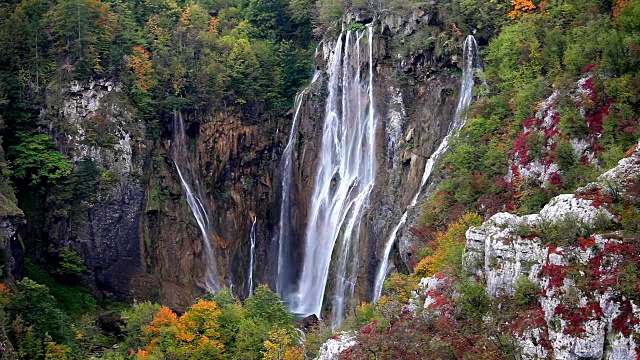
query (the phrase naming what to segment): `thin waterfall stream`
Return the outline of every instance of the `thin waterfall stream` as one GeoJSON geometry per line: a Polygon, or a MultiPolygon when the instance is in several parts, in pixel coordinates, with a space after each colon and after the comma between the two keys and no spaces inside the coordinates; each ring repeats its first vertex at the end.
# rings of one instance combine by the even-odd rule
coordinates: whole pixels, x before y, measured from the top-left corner
{"type": "Polygon", "coordinates": [[[466,119],[464,112],[471,102],[473,93],[474,79],[475,72],[483,70],[480,63],[477,43],[473,35],[469,35],[465,40],[463,46],[463,71],[461,83],[460,95],[453,121],[450,126],[446,135],[443,139],[438,147],[428,159],[418,190],[405,210],[400,220],[391,233],[389,238],[385,244],[382,260],[375,278],[373,300],[376,301],[381,296],[383,284],[388,272],[389,266],[389,259],[392,248],[396,240],[398,232],[405,224],[407,220],[409,210],[414,208],[422,191],[424,186],[431,175],[435,164],[448,149],[449,142],[459,131],[464,126],[466,119]]]}
{"type": "Polygon", "coordinates": [[[253,294],[254,285],[253,282],[253,278],[255,259],[256,235],[256,230],[257,216],[254,215],[252,225],[250,232],[250,264],[248,272],[248,283],[249,295],[253,294]]]}
{"type": "Polygon", "coordinates": [[[376,158],[375,151],[375,136],[376,120],[373,91],[373,26],[368,25],[366,31],[347,31],[339,36],[329,60],[328,75],[328,90],[322,140],[305,234],[304,255],[302,270],[297,289],[290,299],[291,312],[303,315],[313,314],[321,315],[331,271],[335,277],[333,282],[331,304],[333,325],[338,326],[343,316],[345,304],[353,295],[356,281],[360,223],[375,181],[376,158]]]}
{"type": "Polygon", "coordinates": [[[206,264],[204,284],[202,286],[208,291],[212,293],[217,293],[220,289],[219,278],[213,246],[209,235],[210,229],[210,222],[208,212],[206,206],[206,198],[203,193],[197,173],[195,172],[189,157],[183,118],[181,112],[175,111],[173,119],[174,121],[173,137],[171,145],[171,156],[175,166],[190,209],[202,234],[204,254],[206,258],[206,264]]]}

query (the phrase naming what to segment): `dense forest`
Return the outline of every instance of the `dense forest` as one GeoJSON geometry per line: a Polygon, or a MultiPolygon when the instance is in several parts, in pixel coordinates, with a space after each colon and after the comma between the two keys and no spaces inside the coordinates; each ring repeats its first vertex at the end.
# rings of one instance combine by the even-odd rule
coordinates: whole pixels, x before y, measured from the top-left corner
{"type": "MultiPolygon", "coordinates": [[[[564,334],[579,337],[588,332],[586,322],[603,317],[602,305],[588,294],[610,294],[621,307],[609,328],[640,344],[640,173],[630,173],[623,183],[600,181],[598,177],[625,158],[637,160],[640,129],[640,0],[436,0],[427,2],[403,0],[18,0],[0,2],[0,228],[17,218],[18,236],[0,240],[0,359],[312,359],[327,351],[324,343],[348,338],[347,345],[331,357],[347,359],[523,359],[519,338],[525,332],[547,327],[539,298],[562,287],[564,275],[574,280],[554,315],[562,317],[564,334]],[[131,106],[134,120],[146,128],[142,140],[150,149],[160,148],[172,130],[171,118],[178,112],[193,115],[218,112],[258,127],[273,123],[290,125],[295,97],[319,69],[316,48],[324,39],[346,31],[363,32],[371,25],[376,36],[392,37],[381,29],[380,18],[425,12],[434,13],[430,32],[416,42],[402,42],[402,49],[431,48],[447,74],[459,78],[461,70],[448,62],[461,54],[460,45],[466,36],[473,33],[480,43],[483,71],[477,74],[473,105],[465,110],[466,122],[437,166],[429,195],[421,204],[419,222],[409,230],[412,243],[406,269],[400,266],[386,280],[382,297],[352,309],[339,329],[324,321],[302,321],[291,314],[274,290],[263,284],[241,297],[228,287],[215,294],[203,294],[188,308],[172,309],[159,302],[97,296],[86,275],[91,271],[79,249],[48,241],[49,217],[82,219],[88,208],[117,185],[119,178],[87,157],[73,158],[59,140],[65,133],[51,128],[47,113],[55,89],[104,80],[116,85],[131,106]],[[555,196],[572,192],[612,215],[588,224],[577,217],[517,226],[517,237],[542,240],[548,252],[578,249],[569,265],[544,265],[541,271],[552,280],[544,285],[520,275],[511,294],[488,295],[486,281],[463,262],[469,227],[479,227],[497,213],[531,214],[540,212],[555,196]],[[427,295],[436,299],[428,306],[416,305],[427,277],[445,284],[427,295]],[[614,234],[619,243],[599,246],[595,234],[614,234]],[[600,265],[610,253],[613,257],[607,275],[600,265]],[[596,257],[581,264],[580,248],[596,257]]],[[[117,142],[110,122],[96,114],[83,139],[91,146],[113,149],[117,142]]],[[[556,358],[548,333],[540,329],[541,346],[549,351],[535,358],[556,358]]],[[[152,207],[154,195],[148,195],[145,212],[162,212],[152,207]]],[[[222,189],[215,195],[231,202],[234,197],[222,189]]],[[[148,173],[133,176],[142,183],[150,182],[148,173]]],[[[148,162],[151,169],[163,157],[154,155],[148,162]]],[[[173,200],[173,193],[158,191],[158,196],[173,200]]],[[[631,345],[640,358],[640,345],[631,345]]]]}

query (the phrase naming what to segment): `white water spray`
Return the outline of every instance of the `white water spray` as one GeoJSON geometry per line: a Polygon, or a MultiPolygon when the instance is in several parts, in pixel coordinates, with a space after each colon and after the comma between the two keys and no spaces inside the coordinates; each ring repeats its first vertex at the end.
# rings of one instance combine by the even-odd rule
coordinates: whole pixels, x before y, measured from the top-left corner
{"type": "Polygon", "coordinates": [[[382,290],[382,286],[387,275],[389,266],[389,257],[398,232],[407,221],[409,210],[415,206],[423,188],[430,176],[435,164],[448,149],[450,139],[457,134],[460,129],[464,126],[466,118],[463,114],[465,110],[469,105],[472,99],[475,73],[482,70],[478,55],[478,48],[477,43],[473,35],[469,35],[465,40],[463,47],[463,65],[464,65],[461,83],[460,95],[453,121],[450,126],[446,135],[436,150],[430,157],[426,163],[424,172],[418,189],[402,216],[399,222],[392,231],[390,236],[385,245],[383,258],[381,262],[375,279],[373,299],[375,302],[381,296],[382,290]]]}
{"type": "Polygon", "coordinates": [[[187,202],[201,232],[203,239],[204,254],[206,258],[206,264],[204,288],[211,293],[217,293],[220,289],[219,279],[213,247],[209,236],[210,226],[209,216],[205,204],[206,198],[203,192],[196,172],[194,172],[188,153],[183,119],[181,113],[176,111],[174,114],[174,123],[173,140],[171,146],[172,159],[176,168],[183,189],[185,193],[187,202]]]}
{"type": "MultiPolygon", "coordinates": [[[[291,234],[291,216],[292,204],[291,187],[294,176],[293,171],[294,155],[294,151],[297,141],[297,134],[300,121],[300,114],[304,97],[308,90],[307,87],[296,96],[294,105],[295,109],[291,131],[287,144],[282,155],[282,181],[281,186],[282,196],[280,208],[280,218],[278,230],[278,256],[276,280],[276,292],[280,294],[283,299],[287,299],[290,291],[287,287],[291,285],[292,279],[292,269],[290,268],[291,256],[291,246],[290,242],[291,234]]],[[[315,71],[311,84],[315,83],[320,75],[320,71],[315,71]]],[[[318,51],[316,48],[316,57],[318,51]]]]}
{"type": "Polygon", "coordinates": [[[375,181],[375,136],[376,118],[374,110],[373,83],[373,28],[370,24],[366,31],[359,32],[349,31],[339,37],[329,60],[329,80],[322,142],[305,236],[304,261],[297,291],[291,298],[291,311],[304,315],[313,314],[320,315],[322,308],[332,263],[335,275],[331,308],[333,325],[337,326],[341,320],[347,299],[352,298],[357,276],[357,265],[360,222],[375,181]],[[363,64],[368,65],[368,71],[362,71],[363,64]]]}

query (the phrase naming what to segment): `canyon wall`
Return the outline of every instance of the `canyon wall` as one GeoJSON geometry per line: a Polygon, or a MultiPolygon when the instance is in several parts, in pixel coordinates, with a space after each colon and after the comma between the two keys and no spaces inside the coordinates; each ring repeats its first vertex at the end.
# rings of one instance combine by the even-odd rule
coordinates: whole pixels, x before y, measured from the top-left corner
{"type": "MultiPolygon", "coordinates": [[[[207,263],[203,253],[201,234],[187,204],[170,152],[173,127],[170,117],[143,121],[128,101],[119,84],[103,79],[50,85],[46,92],[46,107],[40,113],[41,128],[53,136],[58,148],[73,160],[76,173],[83,167],[96,169],[89,182],[97,190],[95,194],[72,200],[54,189],[43,212],[45,216],[23,232],[30,233],[39,225],[45,230],[37,234],[59,247],[70,247],[85,259],[89,271],[84,280],[96,296],[119,300],[150,299],[182,309],[203,293],[203,280],[207,263]]],[[[376,132],[376,180],[360,229],[359,269],[355,297],[346,308],[350,308],[360,300],[370,300],[376,270],[382,257],[384,242],[418,188],[426,162],[446,133],[454,114],[459,88],[461,35],[445,28],[434,9],[415,7],[381,16],[363,13],[346,15],[344,27],[372,23],[375,29],[373,55],[375,110],[378,118],[376,132]]],[[[264,119],[230,107],[202,113],[183,113],[190,157],[202,182],[211,220],[211,238],[214,245],[220,282],[232,287],[235,293],[247,295],[251,226],[256,216],[256,251],[254,283],[267,283],[275,289],[277,241],[281,187],[281,156],[288,139],[294,110],[282,119],[264,119]]],[[[303,95],[294,158],[292,196],[292,258],[301,261],[303,237],[318,158],[327,90],[326,62],[340,31],[334,28],[325,35],[315,60],[320,79],[303,95]]],[[[403,246],[405,255],[393,258],[397,269],[406,270],[408,246],[403,246]]],[[[299,276],[299,269],[292,269],[292,280],[299,276]]]]}

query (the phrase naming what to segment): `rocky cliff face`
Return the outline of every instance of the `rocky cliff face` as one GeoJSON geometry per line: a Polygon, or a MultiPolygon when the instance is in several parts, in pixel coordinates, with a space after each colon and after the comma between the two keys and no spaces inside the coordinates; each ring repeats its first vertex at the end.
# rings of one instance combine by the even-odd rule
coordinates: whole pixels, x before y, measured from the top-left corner
{"type": "MultiPolygon", "coordinates": [[[[46,93],[46,106],[41,113],[41,126],[53,136],[60,150],[74,160],[76,175],[85,165],[98,170],[92,181],[97,191],[89,197],[65,196],[62,186],[48,201],[43,236],[58,248],[68,247],[83,255],[91,272],[87,278],[96,295],[122,300],[143,299],[157,300],[177,308],[185,307],[202,291],[202,281],[206,266],[198,227],[186,203],[170,153],[171,126],[167,119],[157,119],[157,129],[140,120],[117,83],[101,79],[83,83],[51,84],[46,93]]],[[[402,14],[388,15],[376,20],[375,61],[375,84],[376,110],[379,117],[376,141],[378,147],[376,183],[361,232],[360,271],[357,293],[362,300],[369,297],[384,242],[418,187],[426,161],[446,132],[455,110],[458,89],[457,48],[447,51],[435,44],[425,47],[422,41],[430,35],[443,33],[435,13],[421,8],[413,8],[402,14]]],[[[190,155],[201,179],[212,214],[212,235],[222,282],[246,295],[249,257],[249,235],[254,214],[258,219],[255,282],[273,284],[277,244],[273,241],[279,214],[279,158],[286,143],[290,124],[275,120],[258,122],[230,108],[203,114],[184,114],[190,155]]],[[[316,61],[321,79],[304,95],[294,157],[293,219],[295,238],[300,239],[304,228],[320,143],[327,81],[322,73],[335,35],[328,34],[316,61]]],[[[361,14],[347,17],[347,23],[374,21],[372,16],[361,14]]],[[[293,246],[294,258],[300,259],[302,246],[293,246]]],[[[405,243],[403,253],[406,261],[409,246],[405,243]]],[[[396,263],[401,270],[404,266],[400,257],[396,263]]],[[[455,34],[445,33],[455,42],[455,34]]]]}
{"type": "MultiPolygon", "coordinates": [[[[88,161],[97,168],[96,193],[78,201],[59,195],[65,190],[58,188],[49,203],[46,220],[48,231],[45,236],[57,247],[68,247],[83,255],[90,270],[89,281],[97,295],[121,300],[150,299],[162,302],[176,308],[185,308],[203,291],[202,284],[206,260],[202,255],[202,241],[198,228],[185,200],[169,150],[171,141],[154,142],[146,134],[149,130],[133,111],[119,85],[105,80],[87,83],[74,83],[69,86],[51,85],[47,92],[47,108],[41,113],[42,123],[53,136],[60,150],[74,160],[76,175],[88,161]]],[[[269,262],[264,260],[269,244],[270,213],[274,199],[272,183],[277,164],[277,146],[284,136],[277,138],[276,123],[252,123],[236,114],[213,113],[200,116],[187,116],[187,130],[192,145],[189,150],[206,189],[207,198],[213,213],[212,235],[219,259],[219,272],[227,277],[222,280],[243,293],[248,261],[248,236],[251,214],[258,215],[258,265],[266,267],[269,262]]],[[[256,273],[260,282],[267,282],[266,273],[258,266],[256,273]]],[[[170,140],[172,128],[161,124],[167,135],[162,137],[170,140]]]]}
{"type": "Polygon", "coordinates": [[[118,84],[103,79],[86,83],[75,82],[68,85],[51,84],[46,92],[46,108],[41,111],[41,124],[52,135],[60,150],[73,160],[76,176],[86,176],[77,180],[90,187],[88,193],[79,193],[76,186],[59,185],[48,200],[45,224],[38,224],[46,229],[45,235],[57,248],[68,247],[81,254],[90,270],[89,276],[97,295],[118,299],[132,299],[132,280],[135,275],[144,271],[142,239],[140,229],[145,196],[145,164],[148,160],[148,144],[145,139],[145,127],[135,114],[118,84]]]}
{"type": "MultiPolygon", "coordinates": [[[[467,242],[463,259],[464,268],[486,285],[486,293],[493,299],[518,293],[519,282],[526,280],[537,286],[534,304],[528,309],[521,323],[512,325],[523,359],[549,358],[562,359],[635,359],[638,340],[636,335],[640,329],[640,312],[635,291],[637,272],[634,265],[639,255],[637,234],[620,231],[608,231],[611,222],[622,221],[607,210],[618,201],[638,201],[636,188],[640,169],[640,152],[636,149],[617,166],[599,177],[598,181],[578,190],[577,194],[566,194],[555,197],[537,214],[518,216],[507,213],[498,213],[478,227],[472,227],[466,232],[467,242]]],[[[423,278],[420,293],[425,297],[424,308],[437,311],[438,293],[444,282],[441,278],[423,278]]]]}
{"type": "MultiPolygon", "coordinates": [[[[376,33],[374,43],[374,88],[376,114],[378,118],[376,133],[377,159],[375,184],[360,230],[360,243],[359,258],[355,259],[360,265],[356,290],[356,298],[361,300],[370,299],[376,270],[382,257],[384,243],[417,190],[428,158],[445,135],[455,112],[459,82],[456,56],[444,56],[438,53],[435,46],[425,48],[422,42],[429,34],[439,32],[437,14],[421,8],[414,8],[404,14],[383,16],[375,22],[376,33]]],[[[291,248],[301,250],[293,255],[298,262],[302,261],[303,237],[314,179],[320,146],[325,99],[327,76],[321,76],[319,81],[310,88],[303,101],[297,146],[294,151],[294,172],[295,176],[293,226],[298,243],[291,248]]],[[[336,41],[336,35],[325,37],[321,51],[316,60],[316,67],[323,70],[336,41]]],[[[373,17],[365,14],[347,15],[347,23],[367,23],[373,21],[373,17]]],[[[399,257],[396,262],[398,268],[406,270],[406,266],[399,257]]],[[[328,283],[329,293],[333,284],[328,283]]]]}
{"type": "MultiPolygon", "coordinates": [[[[18,208],[16,197],[8,179],[1,175],[0,178],[0,277],[9,280],[4,282],[12,285],[14,276],[20,277],[22,256],[24,249],[18,234],[19,229],[24,225],[25,221],[23,211],[18,208]]],[[[18,358],[14,348],[8,338],[6,330],[8,326],[4,310],[0,310],[0,353],[7,359],[16,359],[18,358]]],[[[0,168],[5,169],[6,165],[4,151],[0,148],[0,168]]]]}

